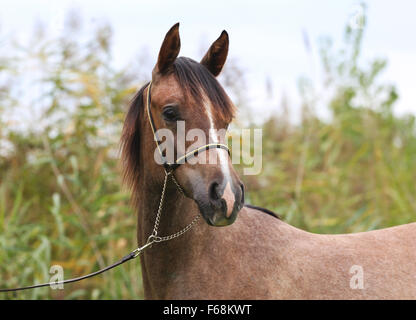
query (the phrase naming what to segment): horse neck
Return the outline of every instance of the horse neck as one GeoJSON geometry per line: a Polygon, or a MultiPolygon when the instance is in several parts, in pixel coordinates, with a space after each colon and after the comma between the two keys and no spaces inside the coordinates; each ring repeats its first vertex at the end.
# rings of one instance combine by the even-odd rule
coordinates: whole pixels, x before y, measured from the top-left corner
{"type": "MultiPolygon", "coordinates": [[[[167,284],[172,275],[177,273],[184,265],[188,264],[187,259],[190,259],[190,252],[201,245],[205,241],[209,241],[209,231],[206,224],[199,220],[191,230],[177,238],[164,242],[154,244],[149,248],[145,250],[141,256],[142,273],[144,289],[146,298],[160,298],[168,288],[167,284]]],[[[162,207],[158,232],[158,236],[166,236],[171,235],[182,229],[192,221],[196,214],[200,214],[194,201],[182,195],[170,177],[169,177],[162,207]]],[[[138,216],[138,241],[140,246],[144,245],[151,234],[153,230],[162,191],[163,181],[158,185],[154,184],[153,177],[144,175],[139,202],[140,202],[138,216]]],[[[164,171],[161,167],[157,169],[164,171]]]]}
{"type": "MultiPolygon", "coordinates": [[[[164,236],[173,234],[180,230],[188,224],[198,212],[194,203],[191,199],[185,197],[173,181],[172,177],[168,177],[164,198],[161,204],[162,208],[158,232],[158,236],[164,236]]],[[[152,234],[155,223],[157,213],[161,200],[163,185],[163,180],[156,184],[154,180],[148,173],[148,179],[144,173],[144,177],[139,198],[138,231],[138,241],[140,245],[145,244],[149,236],[152,234]]],[[[157,169],[163,171],[162,166],[157,169]]]]}

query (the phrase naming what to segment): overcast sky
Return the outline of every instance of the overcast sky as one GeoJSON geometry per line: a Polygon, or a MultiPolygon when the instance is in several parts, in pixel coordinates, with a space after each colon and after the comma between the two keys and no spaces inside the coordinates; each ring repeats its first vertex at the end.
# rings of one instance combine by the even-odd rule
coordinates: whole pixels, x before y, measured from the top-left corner
{"type": "MultiPolygon", "coordinates": [[[[61,0],[57,1],[37,0],[0,0],[0,24],[2,33],[21,38],[27,37],[31,32],[36,20],[43,20],[51,33],[62,27],[66,12],[70,9],[76,9],[84,20],[91,25],[98,21],[107,21],[112,25],[114,32],[113,53],[116,66],[123,66],[134,58],[142,48],[147,47],[150,57],[155,60],[165,33],[176,22],[181,22],[180,31],[182,43],[181,54],[199,60],[201,56],[201,45],[207,45],[218,37],[223,29],[228,31],[230,38],[230,56],[238,60],[241,67],[245,68],[249,92],[250,104],[263,115],[277,110],[283,91],[287,95],[291,106],[296,109],[299,102],[296,83],[300,75],[311,75],[311,62],[305,51],[302,32],[307,31],[315,56],[317,49],[317,41],[320,36],[330,36],[337,44],[341,41],[345,25],[358,10],[358,1],[345,0],[249,1],[220,0],[198,1],[162,1],[158,0],[140,1],[129,0],[107,1],[84,0],[80,1],[61,0]],[[271,100],[266,100],[265,79],[269,78],[275,93],[271,100]]],[[[397,0],[393,1],[381,0],[368,0],[368,24],[364,41],[364,54],[365,58],[383,57],[388,59],[389,65],[382,78],[395,83],[399,90],[400,100],[397,106],[397,113],[416,112],[416,90],[413,78],[416,74],[416,43],[415,39],[416,21],[414,17],[416,10],[416,1],[397,0]]]]}

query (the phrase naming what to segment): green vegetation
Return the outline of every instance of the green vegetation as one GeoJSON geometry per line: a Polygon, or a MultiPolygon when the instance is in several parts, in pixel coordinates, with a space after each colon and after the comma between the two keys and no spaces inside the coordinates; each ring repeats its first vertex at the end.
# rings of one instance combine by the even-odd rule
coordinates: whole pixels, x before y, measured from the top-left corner
{"type": "MultiPolygon", "coordinates": [[[[144,79],[141,69],[114,70],[111,66],[111,29],[107,26],[99,27],[89,39],[81,39],[78,22],[74,20],[59,38],[50,39],[39,28],[28,45],[12,44],[0,37],[0,163],[0,287],[22,286],[48,281],[50,265],[58,264],[64,267],[66,278],[88,273],[114,261],[135,247],[136,220],[134,211],[129,205],[129,192],[121,187],[120,170],[118,162],[118,141],[128,102],[144,79]]],[[[398,96],[394,86],[381,84],[378,79],[386,65],[385,61],[362,62],[360,56],[363,29],[346,29],[344,47],[338,51],[327,41],[321,42],[321,70],[325,75],[325,83],[317,84],[303,78],[298,85],[303,98],[302,120],[300,125],[292,125],[286,116],[276,116],[263,123],[263,172],[257,176],[244,176],[250,202],[276,211],[288,222],[305,230],[322,233],[346,233],[363,231],[415,221],[416,205],[416,128],[414,115],[398,117],[392,112],[398,96]],[[318,90],[332,94],[327,100],[331,118],[324,121],[315,114],[316,104],[324,101],[318,90]]],[[[99,277],[66,286],[64,291],[45,288],[14,294],[1,294],[0,298],[35,299],[134,299],[143,297],[139,261],[133,261],[99,277]]],[[[224,82],[233,84],[232,78],[241,73],[233,64],[225,70],[224,82]]],[[[238,96],[240,88],[228,86],[227,90],[238,96]]]]}
{"type": "Polygon", "coordinates": [[[379,83],[378,78],[386,65],[385,61],[377,60],[361,65],[359,57],[363,29],[354,30],[347,28],[345,34],[345,47],[336,52],[327,40],[322,43],[321,58],[325,78],[322,91],[333,93],[328,102],[331,118],[325,122],[316,117],[315,106],[322,99],[312,83],[306,79],[300,80],[300,90],[304,101],[301,126],[291,126],[284,117],[276,117],[268,120],[263,127],[263,172],[261,176],[247,177],[246,183],[254,192],[249,192],[252,202],[273,209],[282,215],[287,222],[312,232],[323,233],[342,233],[359,232],[407,223],[416,220],[416,127],[414,114],[398,118],[393,112],[393,107],[398,95],[394,86],[379,83]]]}

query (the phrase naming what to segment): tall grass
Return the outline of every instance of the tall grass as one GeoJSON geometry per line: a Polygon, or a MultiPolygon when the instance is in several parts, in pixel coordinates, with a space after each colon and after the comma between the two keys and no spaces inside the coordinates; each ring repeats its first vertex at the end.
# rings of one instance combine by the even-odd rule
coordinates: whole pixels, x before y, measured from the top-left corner
{"type": "Polygon", "coordinates": [[[260,177],[246,177],[246,184],[251,187],[250,198],[253,202],[276,210],[290,223],[312,232],[325,233],[344,233],[365,231],[416,221],[416,124],[414,115],[395,116],[394,105],[398,98],[397,90],[393,85],[380,82],[379,77],[387,64],[385,60],[363,61],[360,57],[364,28],[354,29],[346,27],[344,47],[337,49],[332,47],[330,41],[322,41],[320,53],[323,83],[315,83],[307,79],[300,80],[300,91],[303,97],[302,123],[298,126],[290,125],[285,118],[273,117],[264,124],[263,173],[260,177]],[[327,107],[330,114],[329,120],[324,121],[316,116],[316,103],[324,100],[323,93],[333,93],[327,100],[327,107]]]}
{"type": "MultiPolygon", "coordinates": [[[[135,229],[136,225],[135,212],[129,207],[129,193],[122,189],[118,161],[118,142],[125,108],[135,89],[130,73],[112,69],[109,42],[111,38],[111,29],[107,26],[100,27],[86,43],[77,39],[75,26],[57,39],[41,37],[26,46],[14,47],[16,55],[1,72],[10,85],[3,86],[1,128],[2,151],[0,157],[0,270],[1,287],[21,286],[49,281],[51,265],[63,266],[66,278],[92,272],[121,258],[136,245],[135,229]],[[18,85],[25,82],[20,78],[27,76],[32,84],[40,89],[19,97],[18,85]],[[42,111],[37,118],[29,119],[21,131],[13,117],[23,118],[32,112],[31,105],[42,111]],[[34,66],[35,71],[29,72],[18,64],[34,66]]],[[[2,294],[0,298],[36,299],[41,298],[88,298],[97,299],[142,298],[142,289],[139,262],[135,261],[94,279],[66,286],[65,290],[52,290],[45,288],[14,294],[2,294]]]]}

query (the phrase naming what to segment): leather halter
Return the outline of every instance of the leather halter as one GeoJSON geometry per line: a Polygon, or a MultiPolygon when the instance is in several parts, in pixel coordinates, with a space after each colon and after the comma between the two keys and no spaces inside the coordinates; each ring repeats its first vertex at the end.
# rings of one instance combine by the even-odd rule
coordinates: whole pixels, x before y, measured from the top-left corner
{"type": "Polygon", "coordinates": [[[150,107],[151,105],[151,91],[152,83],[151,80],[147,88],[146,109],[149,121],[157,148],[163,160],[163,165],[166,171],[167,172],[171,172],[177,168],[182,164],[186,163],[187,160],[196,156],[201,153],[210,149],[217,148],[223,149],[227,151],[230,156],[230,151],[227,145],[219,143],[212,143],[206,144],[195,149],[191,151],[176,159],[173,163],[169,163],[164,157],[162,152],[160,148],[159,141],[156,134],[157,130],[154,122],[150,107]]]}

